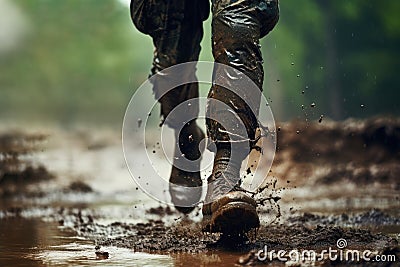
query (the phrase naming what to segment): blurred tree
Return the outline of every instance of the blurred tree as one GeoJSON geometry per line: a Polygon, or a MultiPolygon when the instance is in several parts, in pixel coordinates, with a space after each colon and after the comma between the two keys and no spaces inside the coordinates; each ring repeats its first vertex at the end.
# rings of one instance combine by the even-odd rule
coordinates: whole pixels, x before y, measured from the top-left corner
{"type": "Polygon", "coordinates": [[[299,4],[294,4],[290,1],[281,1],[281,18],[278,26],[264,42],[265,54],[273,54],[267,57],[267,69],[277,66],[275,71],[267,73],[267,94],[276,94],[277,89],[285,92],[280,94],[281,99],[272,103],[273,108],[279,110],[279,105],[285,105],[281,117],[287,119],[300,114],[299,109],[303,103],[306,110],[310,103],[315,101],[317,109],[305,111],[316,116],[322,113],[334,119],[343,119],[349,117],[364,117],[372,115],[387,113],[398,115],[400,110],[397,100],[400,96],[398,88],[400,77],[395,73],[399,66],[398,58],[400,50],[400,21],[396,15],[400,9],[400,2],[395,0],[385,0],[377,2],[358,0],[349,1],[345,0],[330,1],[326,0],[304,0],[299,4]],[[276,72],[280,81],[279,89],[275,80],[268,77],[277,77],[276,72]],[[304,98],[298,96],[304,90],[304,98]]]}
{"type": "Polygon", "coordinates": [[[131,88],[136,88],[147,74],[151,61],[152,46],[146,45],[146,39],[138,40],[140,35],[131,25],[128,8],[122,5],[118,1],[102,0],[89,0],[49,1],[45,0],[31,1],[19,0],[15,1],[25,13],[31,27],[30,35],[26,38],[24,46],[20,49],[2,56],[0,64],[1,71],[0,75],[1,93],[8,95],[8,101],[0,106],[1,113],[6,112],[12,117],[19,113],[23,116],[39,116],[43,118],[59,119],[63,122],[72,122],[76,120],[93,120],[109,122],[116,120],[121,123],[124,109],[132,92],[131,88]]]}
{"type": "MultiPolygon", "coordinates": [[[[0,118],[34,120],[50,119],[70,123],[78,120],[120,124],[127,103],[133,92],[147,77],[152,58],[152,46],[150,38],[136,31],[130,21],[129,8],[116,0],[74,0],[62,1],[40,0],[33,1],[21,0],[7,1],[18,6],[24,14],[30,31],[22,43],[9,52],[0,54],[0,118]]],[[[397,14],[400,9],[400,0],[384,0],[377,2],[361,0],[303,0],[298,2],[281,0],[281,18],[279,24],[269,36],[262,41],[265,58],[266,79],[264,92],[271,100],[271,105],[278,119],[302,118],[315,119],[321,114],[336,119],[351,117],[363,117],[383,113],[400,114],[400,107],[397,103],[400,96],[398,88],[400,77],[396,72],[399,68],[400,24],[397,14]],[[317,104],[314,108],[309,107],[311,103],[317,104]]],[[[201,59],[210,60],[210,18],[205,25],[205,37],[202,43],[203,49],[201,59]]]]}

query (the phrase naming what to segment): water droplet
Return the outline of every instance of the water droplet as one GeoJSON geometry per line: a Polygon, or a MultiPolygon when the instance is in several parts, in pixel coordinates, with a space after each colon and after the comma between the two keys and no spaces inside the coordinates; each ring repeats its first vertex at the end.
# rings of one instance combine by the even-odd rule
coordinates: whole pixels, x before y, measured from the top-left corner
{"type": "Polygon", "coordinates": [[[366,106],[363,104],[361,104],[360,107],[363,108],[366,106]]]}
{"type": "Polygon", "coordinates": [[[139,118],[137,122],[138,124],[138,128],[140,128],[142,123],[142,119],[139,118]]]}
{"type": "Polygon", "coordinates": [[[314,102],[309,105],[312,107],[312,108],[316,106],[316,104],[314,102]]]}
{"type": "Polygon", "coordinates": [[[291,64],[292,66],[296,64],[294,63],[293,61],[291,64]]]}
{"type": "Polygon", "coordinates": [[[305,106],[303,105],[301,105],[301,107],[304,111],[305,106]]]}
{"type": "Polygon", "coordinates": [[[188,138],[190,143],[194,141],[193,139],[193,135],[189,135],[189,137],[188,138]]]}
{"type": "Polygon", "coordinates": [[[300,93],[305,94],[305,91],[304,90],[300,93]]]}
{"type": "Polygon", "coordinates": [[[297,77],[300,77],[300,74],[298,74],[297,77]]]}
{"type": "Polygon", "coordinates": [[[299,134],[301,132],[298,130],[297,129],[296,134],[299,134]]]}
{"type": "Polygon", "coordinates": [[[320,117],[318,121],[320,124],[322,122],[324,115],[320,115],[320,117]]]}

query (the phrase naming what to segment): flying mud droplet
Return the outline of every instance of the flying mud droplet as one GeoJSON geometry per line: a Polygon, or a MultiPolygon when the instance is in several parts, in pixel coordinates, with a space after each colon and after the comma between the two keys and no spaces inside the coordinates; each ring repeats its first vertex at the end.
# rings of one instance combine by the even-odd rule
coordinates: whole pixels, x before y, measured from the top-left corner
{"type": "Polygon", "coordinates": [[[310,107],[314,108],[316,105],[314,102],[310,104],[310,107]]]}
{"type": "Polygon", "coordinates": [[[296,64],[294,63],[293,61],[291,64],[292,66],[296,64]]]}
{"type": "Polygon", "coordinates": [[[360,105],[361,108],[365,108],[365,105],[363,104],[360,105]]]}
{"type": "Polygon", "coordinates": [[[299,134],[301,132],[298,130],[297,129],[296,134],[299,134]]]}
{"type": "Polygon", "coordinates": [[[321,123],[323,119],[324,115],[320,115],[318,122],[321,123]]]}
{"type": "Polygon", "coordinates": [[[306,109],[305,108],[305,106],[303,105],[301,105],[302,110],[306,109]]]}
{"type": "Polygon", "coordinates": [[[96,258],[100,260],[104,260],[109,258],[109,253],[106,251],[99,250],[101,249],[101,247],[97,245],[95,248],[95,252],[96,258]]]}
{"type": "Polygon", "coordinates": [[[298,79],[300,76],[300,74],[297,74],[298,79]]]}
{"type": "MultiPolygon", "coordinates": [[[[142,157],[133,156],[132,153],[125,153],[128,149],[124,149],[124,154],[126,162],[131,173],[132,178],[137,181],[139,186],[143,185],[144,192],[151,197],[164,203],[173,204],[169,195],[164,193],[169,191],[164,189],[164,184],[169,186],[169,181],[160,175],[159,171],[163,166],[156,165],[154,161],[163,159],[155,154],[160,154],[160,150],[165,148],[164,146],[160,147],[151,145],[147,146],[146,142],[143,142],[142,136],[147,139],[146,125],[148,117],[152,115],[154,104],[157,104],[158,99],[154,99],[152,94],[148,92],[147,87],[152,85],[152,82],[155,81],[152,75],[153,79],[147,80],[145,84],[147,86],[142,86],[138,89],[142,89],[146,94],[141,93],[142,90],[137,90],[131,99],[130,104],[127,108],[126,113],[127,116],[124,117],[125,127],[123,129],[124,132],[123,139],[124,148],[127,144],[131,150],[137,142],[140,145],[142,157]],[[140,127],[139,134],[141,135],[139,139],[136,133],[129,132],[129,136],[126,129],[136,128],[136,132],[138,126],[140,127]],[[144,106],[144,100],[138,97],[144,95],[147,97],[152,97],[148,102],[150,106],[144,106]],[[138,174],[144,170],[146,170],[146,176],[143,175],[142,179],[138,178],[138,174]],[[155,182],[156,178],[160,180],[160,183],[155,182]],[[151,172],[151,176],[147,174],[147,171],[151,172]],[[134,118],[134,120],[130,119],[128,115],[134,118]],[[145,183],[150,180],[152,183],[145,183]],[[144,179],[148,177],[152,179],[144,179]],[[152,185],[147,187],[147,184],[152,185]],[[152,186],[154,184],[157,186],[152,186]]],[[[168,68],[172,71],[167,71],[168,75],[174,71],[176,75],[170,77],[176,77],[176,79],[165,84],[172,89],[183,82],[187,83],[198,82],[194,75],[180,75],[182,68],[192,71],[198,68],[201,72],[201,65],[204,65],[204,71],[209,71],[213,74],[212,69],[216,66],[215,63],[211,62],[205,65],[200,62],[192,62],[192,64],[187,63],[168,68]],[[181,78],[185,78],[182,82],[181,78]]],[[[274,122],[269,122],[269,120],[273,120],[270,108],[267,105],[268,101],[271,106],[272,100],[267,101],[266,97],[262,94],[262,100],[266,104],[257,106],[256,109],[260,108],[265,113],[269,113],[259,117],[264,120],[268,120],[268,124],[274,125],[274,122]]],[[[186,157],[181,151],[179,154],[177,149],[173,154],[161,153],[164,155],[169,156],[166,158],[175,164],[175,161],[186,166],[191,164],[184,164],[186,157]]],[[[271,156],[275,154],[276,142],[273,140],[266,139],[259,144],[266,145],[268,143],[273,149],[268,148],[267,153],[271,152],[271,156]]],[[[264,179],[261,175],[255,178],[247,179],[251,181],[251,189],[260,186],[264,179]]],[[[192,144],[198,142],[198,138],[189,134],[185,136],[183,142],[192,142],[192,144]]],[[[254,87],[255,92],[259,92],[259,89],[249,77],[249,83],[248,87],[250,88],[254,87]]],[[[197,110],[197,105],[189,102],[188,101],[184,107],[186,109],[191,106],[197,110]]],[[[239,72],[238,74],[242,83],[245,82],[247,77],[239,72]]],[[[193,206],[195,204],[190,201],[187,201],[181,205],[193,206]]],[[[188,121],[192,119],[190,114],[182,113],[190,117],[185,117],[185,121],[188,121]]],[[[168,138],[164,139],[170,146],[174,147],[174,142],[169,142],[168,138]]],[[[170,120],[166,122],[176,123],[180,125],[179,121],[170,120]]],[[[209,75],[210,79],[209,83],[215,82],[211,75],[209,75]]],[[[200,190],[193,187],[193,190],[189,190],[190,191],[198,192],[200,190]]],[[[268,157],[268,169],[272,157],[268,157]]],[[[275,136],[271,130],[271,138],[275,139],[275,136]]],[[[198,99],[206,101],[206,97],[198,98],[198,99]]],[[[241,126],[238,122],[237,125],[232,125],[232,127],[236,127],[241,126]]],[[[264,155],[264,154],[261,148],[257,151],[264,155]]],[[[279,82],[280,78],[274,78],[279,82]]],[[[204,173],[204,177],[207,177],[207,173],[204,173]]],[[[290,59],[289,64],[294,61],[290,59]]],[[[246,91],[245,95],[251,93],[246,91]]],[[[164,127],[161,131],[161,135],[163,133],[164,127]]],[[[174,150],[168,150],[168,152],[172,152],[174,150]]],[[[249,171],[254,171],[251,167],[249,171]]],[[[232,71],[232,73],[237,73],[236,71],[232,71]]],[[[218,82],[222,83],[225,81],[220,81],[218,82]]],[[[166,135],[169,134],[165,130],[166,135]]],[[[153,134],[157,132],[150,132],[153,134]]],[[[198,115],[192,115],[196,117],[198,115]]],[[[261,157],[258,154],[257,157],[261,157]]],[[[165,175],[169,175],[166,172],[165,175]]]]}
{"type": "Polygon", "coordinates": [[[251,173],[251,171],[250,166],[246,171],[247,175],[251,173]]]}
{"type": "Polygon", "coordinates": [[[300,93],[305,94],[305,91],[304,90],[300,93]]]}

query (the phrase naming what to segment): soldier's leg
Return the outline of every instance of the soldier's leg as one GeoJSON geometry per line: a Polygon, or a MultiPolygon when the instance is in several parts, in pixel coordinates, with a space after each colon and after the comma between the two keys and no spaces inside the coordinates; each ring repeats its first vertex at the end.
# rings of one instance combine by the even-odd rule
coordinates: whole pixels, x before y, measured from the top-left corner
{"type": "MultiPolygon", "coordinates": [[[[176,64],[198,60],[200,49],[200,43],[203,36],[202,22],[209,16],[209,0],[194,0],[190,1],[180,0],[133,0],[131,4],[131,13],[134,21],[139,30],[148,34],[152,37],[155,49],[151,76],[176,64]]],[[[199,159],[201,155],[198,146],[204,135],[194,120],[184,124],[178,113],[170,112],[184,101],[198,97],[198,83],[186,84],[175,88],[165,94],[162,81],[153,83],[153,90],[161,105],[161,114],[164,123],[175,130],[176,144],[174,163],[170,177],[170,192],[172,200],[179,210],[185,213],[192,211],[193,207],[182,207],[185,203],[199,201],[201,190],[199,195],[187,195],[182,186],[192,187],[201,185],[201,181],[198,163],[194,163],[188,168],[193,172],[182,170],[176,166],[175,159],[183,158],[192,161],[199,159]]],[[[189,117],[197,117],[199,108],[198,101],[191,101],[191,105],[185,105],[183,113],[189,117]]],[[[186,75],[192,75],[191,80],[196,79],[193,72],[188,71],[186,75]]]]}
{"type": "MultiPolygon", "coordinates": [[[[207,195],[207,199],[215,199],[221,191],[231,190],[231,192],[209,205],[203,206],[203,214],[210,217],[207,230],[213,231],[230,232],[246,231],[259,225],[259,220],[255,208],[255,202],[248,196],[232,187],[240,180],[239,176],[241,163],[251,150],[258,125],[257,116],[243,98],[224,87],[213,85],[209,93],[209,101],[207,109],[208,117],[212,116],[218,118],[229,117],[230,123],[223,125],[217,120],[207,119],[207,134],[216,144],[217,150],[212,174],[209,179],[210,184],[207,195]],[[214,100],[221,101],[230,108],[222,110],[214,100]],[[238,129],[234,125],[243,125],[245,129],[238,129]],[[231,140],[231,136],[239,137],[236,140],[231,140]]],[[[212,30],[213,54],[216,62],[224,64],[239,70],[250,78],[261,91],[264,75],[259,40],[269,32],[276,24],[279,14],[277,0],[213,0],[212,13],[213,17],[212,30]]],[[[224,68],[215,67],[214,72],[215,79],[223,79],[228,86],[233,78],[224,68]]],[[[252,104],[258,107],[260,94],[252,104]]]]}

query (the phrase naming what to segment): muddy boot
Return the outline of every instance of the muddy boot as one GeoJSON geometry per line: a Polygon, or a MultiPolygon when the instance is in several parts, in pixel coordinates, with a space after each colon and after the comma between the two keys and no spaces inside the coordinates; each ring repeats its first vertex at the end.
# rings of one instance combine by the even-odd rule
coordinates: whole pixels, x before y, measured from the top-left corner
{"type": "Polygon", "coordinates": [[[201,197],[201,188],[202,182],[200,174],[200,162],[201,154],[204,148],[200,149],[199,146],[200,142],[205,138],[203,131],[197,126],[195,120],[186,124],[179,133],[176,133],[176,139],[179,145],[179,149],[175,148],[174,160],[169,181],[170,183],[169,190],[171,197],[176,209],[181,212],[186,214],[191,212],[195,206],[192,207],[185,204],[189,203],[196,203],[200,201],[201,197]],[[199,187],[199,190],[189,192],[181,187],[199,187]]]}
{"type": "Polygon", "coordinates": [[[225,235],[240,235],[247,232],[251,229],[259,227],[260,222],[256,210],[256,202],[244,192],[239,190],[240,177],[240,168],[241,162],[235,162],[229,161],[231,153],[229,149],[218,149],[214,162],[213,172],[208,181],[208,191],[206,197],[206,203],[213,199],[213,202],[204,205],[202,210],[203,214],[203,231],[208,232],[215,233],[219,232],[225,235]]]}

